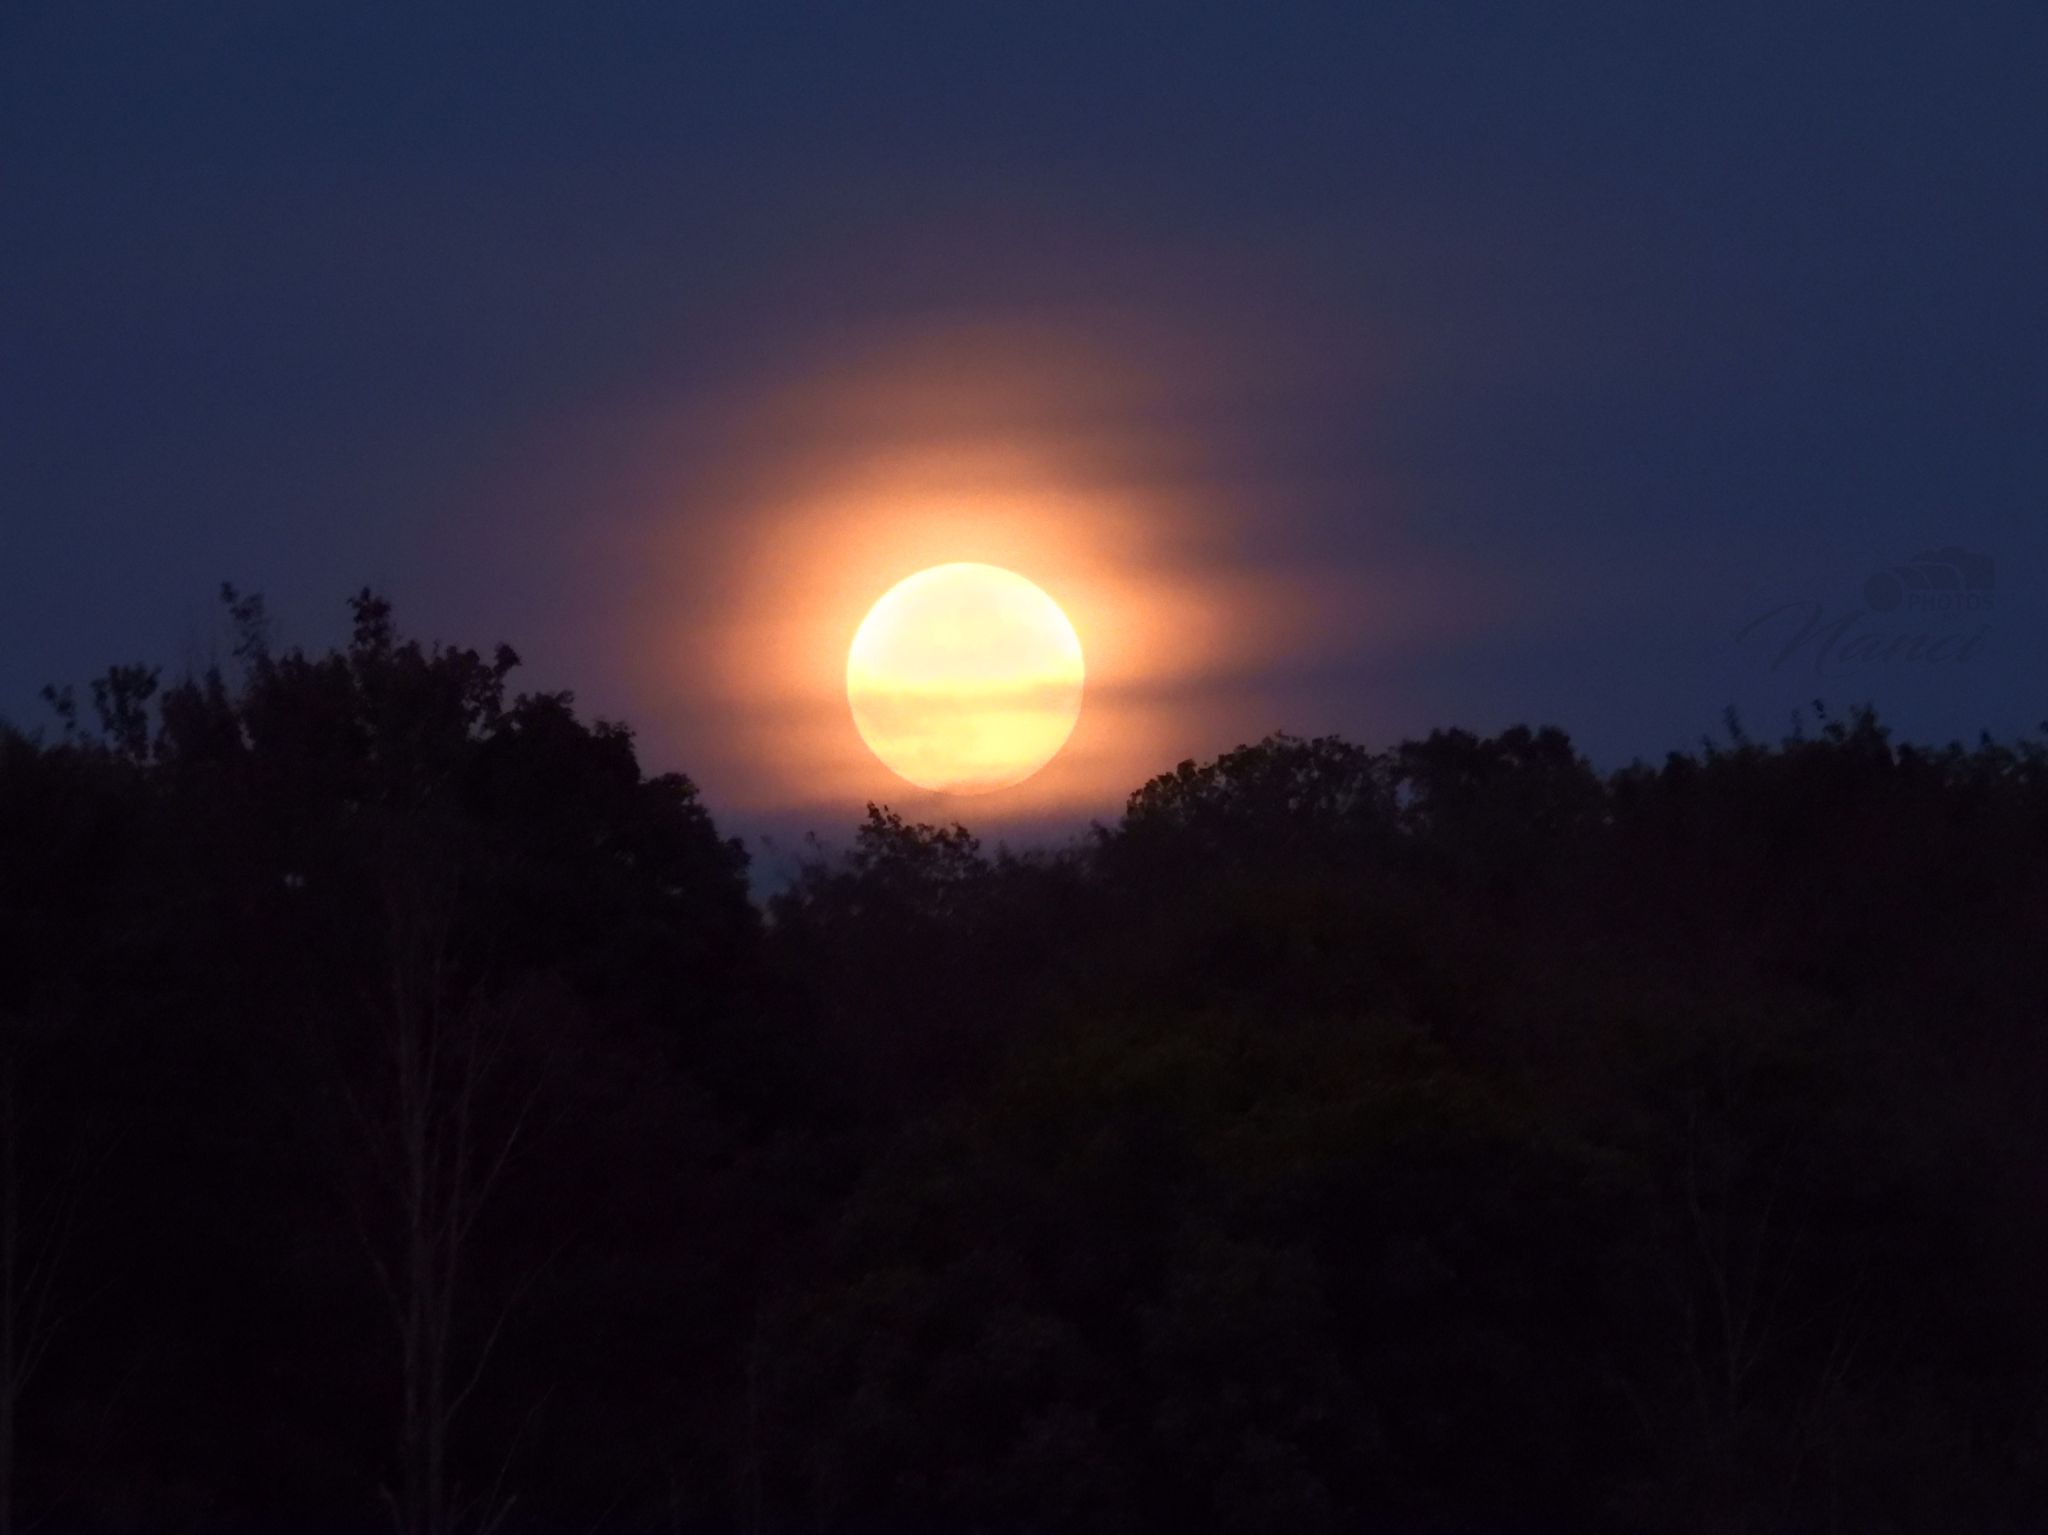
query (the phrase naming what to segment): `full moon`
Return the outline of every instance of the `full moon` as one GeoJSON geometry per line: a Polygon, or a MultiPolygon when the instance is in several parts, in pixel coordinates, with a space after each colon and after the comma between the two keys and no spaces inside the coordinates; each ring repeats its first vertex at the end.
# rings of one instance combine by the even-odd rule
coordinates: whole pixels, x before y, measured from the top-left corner
{"type": "Polygon", "coordinates": [[[1056,602],[1030,580],[997,566],[955,562],[930,568],[901,580],[876,602],[854,635],[845,667],[847,695],[857,729],[865,743],[887,767],[919,788],[957,794],[986,793],[1020,783],[1044,767],[1064,746],[1079,716],[1084,680],[1083,654],[1076,631],[1056,602]]]}

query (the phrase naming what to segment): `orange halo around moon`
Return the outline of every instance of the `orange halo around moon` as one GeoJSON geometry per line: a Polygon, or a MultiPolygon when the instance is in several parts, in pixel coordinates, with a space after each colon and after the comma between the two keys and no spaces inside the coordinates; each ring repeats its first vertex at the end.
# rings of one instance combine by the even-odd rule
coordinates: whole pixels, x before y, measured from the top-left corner
{"type": "Polygon", "coordinates": [[[1031,581],[999,566],[965,562],[934,566],[900,581],[875,603],[853,637],[846,664],[846,692],[857,729],[870,750],[890,769],[919,788],[957,794],[980,794],[1016,785],[1041,770],[1064,746],[1079,716],[1085,673],[1079,638],[1059,604],[1031,581]]]}

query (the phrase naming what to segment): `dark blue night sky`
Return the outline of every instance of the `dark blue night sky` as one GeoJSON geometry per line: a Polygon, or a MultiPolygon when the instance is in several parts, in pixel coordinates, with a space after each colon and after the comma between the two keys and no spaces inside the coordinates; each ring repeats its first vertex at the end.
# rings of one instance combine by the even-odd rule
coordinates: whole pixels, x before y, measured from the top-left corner
{"type": "MultiPolygon", "coordinates": [[[[1805,700],[1874,701],[1903,734],[1933,739],[2023,732],[2048,715],[2048,11],[2038,6],[651,6],[14,5],[0,22],[0,716],[38,726],[37,688],[131,659],[202,666],[223,643],[214,593],[224,579],[266,594],[285,640],[324,645],[344,632],[346,594],[372,583],[429,636],[520,647],[531,679],[638,725],[649,766],[688,770],[737,829],[842,825],[862,786],[764,794],[747,690],[715,687],[686,617],[725,601],[756,537],[772,541],[775,476],[863,461],[863,435],[968,437],[1086,456],[1096,481],[1147,490],[1147,584],[1226,573],[1257,579],[1175,623],[1191,654],[1151,702],[1169,716],[1119,783],[1278,728],[1381,742],[1437,726],[1557,722],[1603,765],[1691,744],[1734,707],[1755,734],[1777,736],[1805,700]],[[1870,605],[1872,575],[1952,549],[1992,564],[1968,600],[1870,605]],[[1298,632],[1262,634],[1298,583],[1317,594],[1298,632]],[[1121,383],[1098,398],[1082,354],[1115,360],[1121,383]],[[1846,630],[1796,643],[1804,612],[1846,630]]],[[[753,620],[793,604],[752,564],[753,620]]]]}

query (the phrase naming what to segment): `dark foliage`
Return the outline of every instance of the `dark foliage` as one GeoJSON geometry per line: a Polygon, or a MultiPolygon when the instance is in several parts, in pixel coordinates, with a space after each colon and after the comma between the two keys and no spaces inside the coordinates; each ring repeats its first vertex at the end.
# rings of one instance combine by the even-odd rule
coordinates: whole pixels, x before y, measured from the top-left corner
{"type": "Polygon", "coordinates": [[[874,806],[845,856],[819,859],[762,910],[687,779],[643,775],[628,731],[509,687],[517,656],[418,645],[367,592],[344,650],[275,653],[259,601],[230,592],[235,666],[178,681],[119,666],[44,737],[0,737],[0,1529],[534,1531],[2022,1531],[2048,1527],[2048,749],[2034,743],[1934,750],[1897,743],[1867,714],[1600,775],[1555,731],[1443,732],[1384,751],[1279,736],[1144,784],[1121,819],[1062,851],[1016,856],[874,806]]]}

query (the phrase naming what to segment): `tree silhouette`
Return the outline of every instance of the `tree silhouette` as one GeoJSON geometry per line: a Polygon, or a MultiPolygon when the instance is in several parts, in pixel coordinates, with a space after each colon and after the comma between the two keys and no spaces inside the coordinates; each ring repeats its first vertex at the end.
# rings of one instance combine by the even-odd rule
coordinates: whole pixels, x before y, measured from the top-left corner
{"type": "Polygon", "coordinates": [[[1891,1531],[2048,1528],[2047,1114],[2048,748],[2036,739],[1934,748],[1896,740],[1869,712],[1815,713],[1774,745],[1730,722],[1696,751],[1601,773],[1556,729],[1450,730],[1383,746],[1275,735],[1139,785],[1119,817],[1058,848],[1018,853],[881,807],[757,907],[743,857],[682,776],[644,773],[629,729],[579,716],[572,696],[515,692],[516,654],[419,643],[366,591],[338,649],[282,648],[259,598],[227,589],[228,661],[184,678],[123,665],[78,694],[53,687],[54,729],[0,737],[0,1523],[74,1530],[914,1530],[1891,1531]]]}

